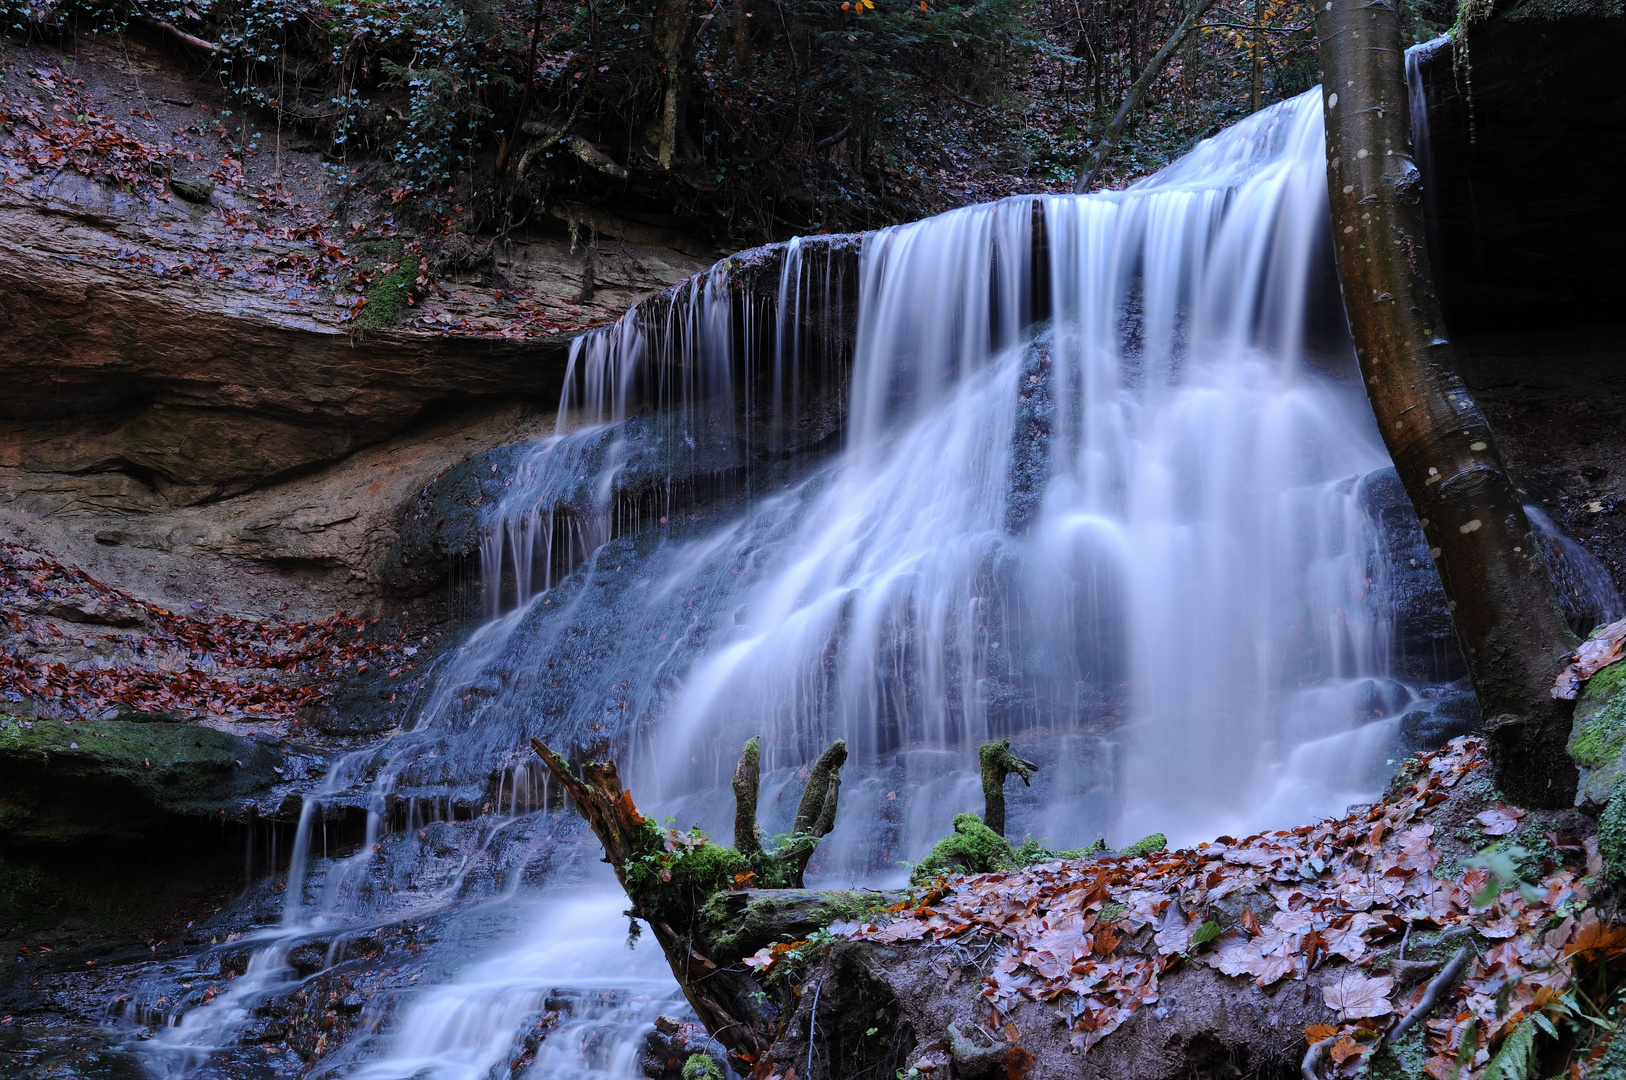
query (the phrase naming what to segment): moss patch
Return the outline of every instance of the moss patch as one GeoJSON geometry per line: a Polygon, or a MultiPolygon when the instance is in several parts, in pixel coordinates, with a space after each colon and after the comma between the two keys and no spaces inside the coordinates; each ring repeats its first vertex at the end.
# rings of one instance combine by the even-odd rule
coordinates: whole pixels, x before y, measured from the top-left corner
{"type": "Polygon", "coordinates": [[[1610,879],[1617,882],[1626,880],[1626,785],[1623,785],[1607,803],[1598,823],[1598,843],[1600,856],[1610,879]]]}
{"type": "Polygon", "coordinates": [[[708,1054],[698,1053],[690,1056],[685,1063],[682,1070],[682,1080],[724,1080],[724,1075],[718,1063],[708,1054]]]}
{"type": "Polygon", "coordinates": [[[973,813],[956,814],[953,820],[954,833],[939,841],[911,873],[911,883],[919,885],[947,873],[983,873],[1017,868],[1015,853],[1005,838],[986,826],[973,813]]]}
{"type": "Polygon", "coordinates": [[[738,960],[776,942],[804,940],[837,921],[861,921],[877,908],[900,899],[902,894],[883,894],[838,890],[786,889],[715,893],[700,910],[700,923],[707,940],[711,942],[719,959],[738,960]]]}
{"type": "Polygon", "coordinates": [[[410,307],[409,299],[420,270],[419,259],[406,256],[399,245],[395,245],[378,267],[379,272],[372,280],[366,294],[366,301],[356,319],[358,326],[368,329],[379,329],[394,326],[402,321],[410,307]]]}
{"type": "Polygon", "coordinates": [[[1576,707],[1573,731],[1569,744],[1569,751],[1579,765],[1597,769],[1615,759],[1626,746],[1626,698],[1619,693],[1626,681],[1626,663],[1617,663],[1603,669],[1592,677],[1576,707]]]}
{"type": "Polygon", "coordinates": [[[1576,707],[1567,750],[1581,772],[1579,802],[1597,805],[1606,802],[1617,789],[1626,770],[1626,692],[1626,663],[1616,663],[1599,671],[1588,683],[1576,707]]]}

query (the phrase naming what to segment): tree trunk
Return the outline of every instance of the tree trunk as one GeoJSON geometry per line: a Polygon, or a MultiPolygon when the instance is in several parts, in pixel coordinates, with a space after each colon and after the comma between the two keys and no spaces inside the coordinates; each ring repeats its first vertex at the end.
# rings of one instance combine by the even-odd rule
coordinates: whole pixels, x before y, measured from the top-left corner
{"type": "Polygon", "coordinates": [[[664,87],[658,131],[657,159],[662,170],[671,170],[676,152],[686,109],[686,90],[691,32],[695,11],[693,0],[661,0],[656,7],[654,22],[654,46],[664,74],[664,87]]]}
{"type": "Polygon", "coordinates": [[[1009,740],[1001,739],[981,745],[979,749],[979,760],[985,807],[983,823],[991,830],[1003,838],[1006,827],[1006,809],[1004,785],[1009,774],[1017,774],[1027,786],[1033,773],[1039,766],[1020,758],[1011,752],[1009,740]]]}
{"type": "Polygon", "coordinates": [[[1322,65],[1328,185],[1341,287],[1359,361],[1377,423],[1432,548],[1489,733],[1497,784],[1508,796],[1528,806],[1564,806],[1573,799],[1577,776],[1565,750],[1571,704],[1554,699],[1550,690],[1576,644],[1557,604],[1547,567],[1486,419],[1470,397],[1457,371],[1428,261],[1420,176],[1411,158],[1407,85],[1393,0],[1333,0],[1314,5],[1322,65]]]}
{"type": "Polygon", "coordinates": [[[733,15],[734,25],[733,30],[736,74],[740,79],[749,78],[752,72],[752,61],[749,26],[747,19],[746,0],[733,0],[733,15]]]}
{"type": "Polygon", "coordinates": [[[809,893],[801,887],[807,861],[834,824],[846,743],[837,739],[817,760],[803,795],[792,834],[772,852],[762,849],[756,817],[760,778],[759,740],[753,737],[745,745],[732,782],[736,803],[734,848],[723,848],[702,835],[661,827],[641,816],[612,761],[583,763],[579,778],[565,759],[533,737],[530,744],[587,819],[632,906],[629,914],[647,923],[698,1018],[729,1051],[734,1071],[747,1076],[779,1034],[778,1010],[788,1011],[795,1003],[770,1000],[744,961],[760,948],[808,935],[837,917],[852,917],[877,899],[849,893],[809,893]],[[770,885],[768,890],[745,888],[753,882],[770,885]]]}
{"type": "Polygon", "coordinates": [[[1110,157],[1132,114],[1139,106],[1153,82],[1201,18],[1217,0],[1195,0],[1194,6],[1169,39],[1136,78],[1103,138],[1092,163],[1086,172],[1082,166],[1074,190],[1077,195],[1087,193],[1093,186],[1110,157]]]}
{"type": "Polygon", "coordinates": [[[1264,46],[1263,19],[1264,13],[1262,0],[1255,0],[1253,11],[1254,25],[1250,50],[1251,62],[1250,113],[1256,113],[1263,108],[1263,58],[1264,46]]]}

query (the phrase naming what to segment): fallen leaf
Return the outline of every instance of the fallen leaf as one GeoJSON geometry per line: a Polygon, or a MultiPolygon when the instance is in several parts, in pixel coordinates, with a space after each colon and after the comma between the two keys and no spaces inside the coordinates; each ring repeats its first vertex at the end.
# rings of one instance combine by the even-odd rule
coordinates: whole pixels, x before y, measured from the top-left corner
{"type": "Polygon", "coordinates": [[[1505,807],[1499,807],[1479,813],[1474,819],[1482,825],[1486,836],[1502,836],[1513,832],[1517,827],[1519,818],[1524,817],[1524,811],[1505,807]]]}
{"type": "Polygon", "coordinates": [[[1340,1014],[1340,1019],[1349,1020],[1387,1015],[1394,1011],[1388,996],[1394,988],[1394,979],[1388,975],[1370,979],[1355,972],[1349,972],[1336,981],[1323,986],[1323,997],[1326,1005],[1340,1014]]]}

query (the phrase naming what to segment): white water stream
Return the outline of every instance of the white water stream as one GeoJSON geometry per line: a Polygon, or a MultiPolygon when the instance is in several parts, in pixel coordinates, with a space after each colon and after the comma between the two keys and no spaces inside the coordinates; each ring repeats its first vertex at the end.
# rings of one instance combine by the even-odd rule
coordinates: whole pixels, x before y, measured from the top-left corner
{"type": "MultiPolygon", "coordinates": [[[[1381,783],[1398,713],[1413,691],[1388,680],[1389,639],[1357,488],[1362,476],[1389,464],[1359,387],[1321,373],[1345,362],[1339,319],[1326,334],[1327,203],[1318,90],[1242,121],[1127,192],[1042,199],[1052,322],[1036,339],[1029,330],[1032,199],[974,207],[878,233],[865,242],[844,450],[813,476],[754,493],[736,519],[664,545],[637,573],[608,655],[569,695],[560,740],[610,714],[625,718],[626,770],[642,804],[727,836],[726,780],[745,737],[763,735],[766,816],[787,816],[794,772],[836,736],[853,750],[840,820],[814,868],[824,881],[892,881],[947,830],[953,812],[977,808],[974,746],[1002,734],[1041,756],[1041,785],[1013,803],[1012,829],[1068,846],[1164,831],[1175,842],[1298,823],[1372,796],[1381,783]]],[[[611,580],[592,553],[619,531],[613,485],[634,459],[617,424],[653,403],[685,449],[700,457],[745,438],[731,403],[749,387],[775,387],[761,408],[783,411],[810,358],[793,347],[802,247],[792,244],[778,299],[779,347],[764,356],[736,357],[726,268],[695,280],[656,328],[632,316],[577,345],[558,436],[535,448],[494,519],[485,567],[507,566],[523,605],[480,630],[443,676],[412,744],[493,753],[541,730],[533,697],[559,683],[524,657],[527,638],[574,641],[585,601],[556,588],[556,506],[577,497],[568,539],[585,580],[611,580]],[[469,689],[503,663],[493,691],[470,706],[469,689]]],[[[628,1076],[656,1010],[681,1008],[656,957],[622,948],[621,898],[604,891],[513,898],[511,944],[475,958],[334,1059],[368,1080],[473,1080],[495,1075],[555,987],[620,989],[549,1037],[524,1077],[628,1076]]],[[[242,1026],[256,998],[289,981],[288,942],[346,914],[342,866],[310,909],[291,880],[288,918],[232,989],[155,1038],[161,1075],[193,1073],[242,1026]]],[[[354,766],[340,766],[328,787],[357,783],[354,766]]],[[[371,782],[380,799],[396,774],[382,770],[371,782]]]]}

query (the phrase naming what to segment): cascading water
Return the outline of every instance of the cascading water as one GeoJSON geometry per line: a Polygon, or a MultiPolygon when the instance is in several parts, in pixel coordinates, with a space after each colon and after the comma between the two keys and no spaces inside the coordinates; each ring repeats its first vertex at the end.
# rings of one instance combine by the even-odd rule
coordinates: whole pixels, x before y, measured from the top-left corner
{"type": "MultiPolygon", "coordinates": [[[[363,785],[379,800],[452,792],[477,804],[495,785],[497,811],[479,836],[529,827],[583,856],[591,842],[568,819],[513,794],[530,776],[526,736],[617,754],[643,807],[726,835],[731,803],[725,785],[742,742],[762,735],[767,827],[787,827],[797,774],[831,738],[853,750],[836,830],[819,850],[812,876],[831,883],[896,881],[947,830],[953,813],[979,805],[974,749],[988,737],[1009,736],[1043,767],[1032,789],[1013,792],[1009,831],[1069,846],[1158,830],[1177,840],[1290,824],[1371,796],[1380,785],[1401,711],[1432,688],[1390,678],[1390,617],[1363,480],[1388,465],[1351,363],[1330,288],[1320,100],[1316,90],[1239,123],[1128,191],[1086,197],[1028,198],[962,210],[865,238],[856,283],[830,249],[792,242],[773,291],[742,287],[746,268],[728,263],[576,343],[560,412],[559,433],[524,454],[492,511],[483,558],[493,617],[449,658],[413,729],[340,765],[310,805],[363,785]],[[857,324],[850,348],[837,329],[856,284],[857,324]]],[[[606,927],[621,901],[599,874],[587,897],[482,908],[506,929],[483,937],[474,963],[376,1014],[327,1072],[376,1078],[507,1076],[504,1063],[550,995],[570,986],[628,991],[575,1016],[599,1035],[551,1035],[528,1075],[631,1075],[630,1045],[647,1031],[653,1007],[679,1008],[648,983],[644,953],[604,955],[601,968],[577,948],[536,944],[564,932],[608,954],[606,927]]],[[[291,872],[284,929],[269,934],[241,987],[192,1012],[158,1038],[162,1069],[205,1070],[257,997],[294,978],[286,950],[315,927],[353,931],[367,920],[345,906],[376,859],[370,846],[326,872],[328,899],[311,898],[291,872]]],[[[391,898],[383,909],[447,911],[466,901],[461,877],[415,902],[391,898]]],[[[525,857],[481,864],[513,873],[503,895],[518,896],[525,857]]],[[[550,883],[579,883],[581,874],[551,871],[550,883]]]]}

